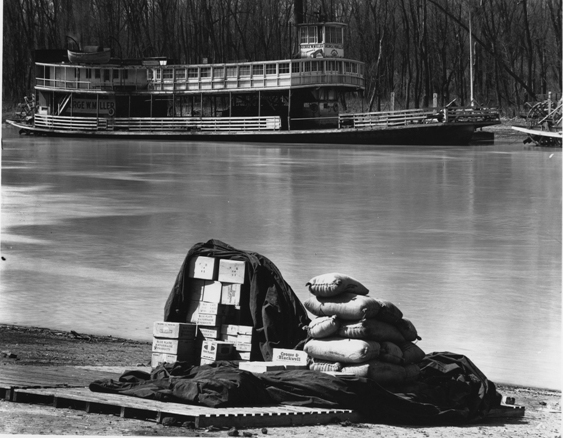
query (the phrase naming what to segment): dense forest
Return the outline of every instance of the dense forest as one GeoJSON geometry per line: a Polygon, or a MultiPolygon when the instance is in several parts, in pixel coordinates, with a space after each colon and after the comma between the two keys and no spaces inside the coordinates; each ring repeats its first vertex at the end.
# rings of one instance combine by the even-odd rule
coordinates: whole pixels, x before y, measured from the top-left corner
{"type": "Polygon", "coordinates": [[[455,100],[458,106],[470,105],[470,72],[473,72],[474,100],[477,105],[498,107],[508,116],[524,108],[524,103],[540,99],[549,91],[560,96],[562,84],[562,0],[3,0],[3,103],[15,103],[31,92],[33,85],[33,61],[35,49],[65,49],[73,40],[86,45],[103,45],[112,49],[112,55],[117,58],[152,56],[166,56],[180,63],[223,62],[237,60],[265,60],[291,58],[296,54],[294,6],[298,4],[304,21],[340,21],[346,23],[345,57],[366,62],[366,87],[362,98],[374,110],[385,108],[393,92],[396,108],[424,107],[432,104],[432,96],[436,92],[440,106],[455,100]],[[470,28],[472,45],[470,54],[470,28]]]}

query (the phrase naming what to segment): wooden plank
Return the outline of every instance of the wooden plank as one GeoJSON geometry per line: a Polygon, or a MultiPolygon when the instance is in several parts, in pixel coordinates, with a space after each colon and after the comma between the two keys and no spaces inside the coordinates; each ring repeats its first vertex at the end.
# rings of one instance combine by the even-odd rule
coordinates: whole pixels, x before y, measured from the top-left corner
{"type": "Polygon", "coordinates": [[[196,427],[207,427],[212,425],[218,427],[248,427],[306,425],[348,420],[356,422],[360,420],[359,414],[354,411],[342,409],[326,409],[295,406],[281,406],[214,408],[203,406],[163,402],[115,394],[91,392],[88,388],[41,388],[37,389],[14,389],[15,401],[22,402],[51,404],[58,407],[78,409],[90,412],[117,414],[125,418],[138,418],[151,421],[161,422],[164,418],[172,417],[182,421],[193,421],[196,427]]]}

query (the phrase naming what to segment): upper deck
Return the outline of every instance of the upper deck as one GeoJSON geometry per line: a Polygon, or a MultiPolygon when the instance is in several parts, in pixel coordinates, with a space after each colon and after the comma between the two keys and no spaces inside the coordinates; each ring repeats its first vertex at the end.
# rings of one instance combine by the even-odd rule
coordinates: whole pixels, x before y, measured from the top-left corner
{"type": "Polygon", "coordinates": [[[158,94],[165,93],[191,94],[204,92],[208,93],[280,90],[327,86],[364,89],[364,63],[342,58],[302,58],[271,61],[184,65],[165,65],[155,62],[156,65],[128,65],[112,64],[94,65],[62,63],[36,63],[36,89],[71,92],[90,93],[113,93],[117,92],[158,94]]]}

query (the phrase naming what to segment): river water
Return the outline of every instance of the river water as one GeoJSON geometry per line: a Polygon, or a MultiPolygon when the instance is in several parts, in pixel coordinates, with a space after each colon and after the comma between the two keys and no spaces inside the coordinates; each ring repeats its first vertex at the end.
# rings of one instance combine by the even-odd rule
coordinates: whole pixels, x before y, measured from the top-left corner
{"type": "Polygon", "coordinates": [[[341,272],[357,278],[370,289],[370,295],[394,302],[414,324],[422,338],[418,345],[425,351],[450,351],[468,356],[493,382],[561,389],[561,149],[528,148],[517,135],[498,138],[495,145],[462,147],[413,147],[198,143],[163,141],[65,139],[21,137],[12,128],[3,128],[2,179],[0,322],[150,340],[153,321],[162,320],[164,304],[185,256],[192,245],[215,237],[237,248],[259,252],[273,261],[301,300],[309,296],[304,284],[313,276],[329,272],[341,272]]]}

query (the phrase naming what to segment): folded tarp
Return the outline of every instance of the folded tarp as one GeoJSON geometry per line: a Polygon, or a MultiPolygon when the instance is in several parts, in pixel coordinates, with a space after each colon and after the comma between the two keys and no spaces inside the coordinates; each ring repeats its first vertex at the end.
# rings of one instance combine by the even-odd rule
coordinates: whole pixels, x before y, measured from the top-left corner
{"type": "Polygon", "coordinates": [[[248,294],[241,308],[243,312],[243,319],[240,324],[254,326],[253,341],[256,345],[251,354],[251,360],[272,360],[272,348],[295,348],[303,343],[307,335],[306,328],[310,321],[306,310],[292,289],[286,282],[278,269],[268,258],[255,252],[238,250],[223,242],[212,239],[207,242],[194,245],[188,252],[178,274],[174,285],[165,305],[164,320],[172,322],[186,322],[191,295],[188,285],[188,274],[189,260],[196,256],[203,256],[242,261],[246,261],[245,278],[245,290],[248,294]]]}
{"type": "Polygon", "coordinates": [[[335,376],[322,372],[306,370],[276,371],[255,374],[239,369],[234,362],[216,362],[210,365],[190,366],[182,362],[161,365],[149,373],[134,371],[124,373],[117,382],[109,379],[92,382],[90,386],[91,391],[115,393],[157,400],[217,407],[234,407],[276,405],[283,404],[327,408],[352,409],[364,415],[366,421],[397,424],[464,424],[485,418],[490,409],[499,405],[501,398],[495,387],[467,357],[449,352],[427,354],[421,365],[421,374],[415,383],[397,388],[386,388],[367,378],[335,376]]]}

